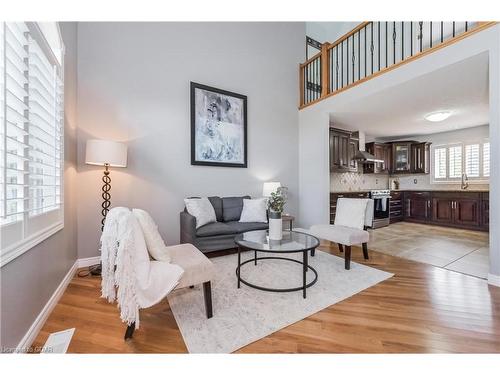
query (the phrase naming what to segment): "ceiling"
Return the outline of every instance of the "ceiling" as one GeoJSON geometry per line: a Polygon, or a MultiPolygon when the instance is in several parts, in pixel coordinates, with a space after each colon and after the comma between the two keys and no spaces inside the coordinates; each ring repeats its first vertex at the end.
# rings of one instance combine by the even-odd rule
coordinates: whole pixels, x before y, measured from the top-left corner
{"type": "Polygon", "coordinates": [[[484,53],[417,78],[346,105],[341,110],[330,114],[330,121],[333,126],[351,130],[361,130],[365,132],[368,138],[375,138],[385,140],[402,137],[436,133],[488,124],[489,120],[488,89],[488,54],[484,53]],[[453,113],[447,120],[440,122],[430,122],[424,119],[426,114],[440,110],[449,110],[453,113]]]}

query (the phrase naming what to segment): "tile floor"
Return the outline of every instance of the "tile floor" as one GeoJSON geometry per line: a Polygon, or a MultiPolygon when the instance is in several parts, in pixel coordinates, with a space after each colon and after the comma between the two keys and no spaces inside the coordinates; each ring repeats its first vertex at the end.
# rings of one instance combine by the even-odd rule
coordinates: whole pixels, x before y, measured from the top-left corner
{"type": "Polygon", "coordinates": [[[489,233],[413,223],[402,222],[392,224],[388,226],[370,231],[370,237],[369,248],[383,253],[433,265],[465,274],[485,279],[487,278],[489,267],[489,233]]]}

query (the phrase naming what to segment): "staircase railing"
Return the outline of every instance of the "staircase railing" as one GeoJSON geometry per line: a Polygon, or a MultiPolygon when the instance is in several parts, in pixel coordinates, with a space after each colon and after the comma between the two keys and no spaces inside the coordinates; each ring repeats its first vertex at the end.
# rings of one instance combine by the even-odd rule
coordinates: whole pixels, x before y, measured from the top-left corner
{"type": "Polygon", "coordinates": [[[354,29],[333,43],[324,43],[320,52],[300,65],[299,71],[300,95],[300,108],[306,107],[368,80],[443,47],[447,46],[481,30],[496,24],[496,22],[391,22],[363,22],[354,29]]]}

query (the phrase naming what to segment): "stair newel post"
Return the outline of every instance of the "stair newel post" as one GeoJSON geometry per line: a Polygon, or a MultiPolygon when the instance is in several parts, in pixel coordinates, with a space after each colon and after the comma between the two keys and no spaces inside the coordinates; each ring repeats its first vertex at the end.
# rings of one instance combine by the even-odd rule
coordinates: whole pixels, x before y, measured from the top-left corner
{"type": "Polygon", "coordinates": [[[321,45],[321,96],[322,98],[328,95],[329,91],[330,73],[329,49],[328,48],[330,44],[326,42],[321,45]]]}

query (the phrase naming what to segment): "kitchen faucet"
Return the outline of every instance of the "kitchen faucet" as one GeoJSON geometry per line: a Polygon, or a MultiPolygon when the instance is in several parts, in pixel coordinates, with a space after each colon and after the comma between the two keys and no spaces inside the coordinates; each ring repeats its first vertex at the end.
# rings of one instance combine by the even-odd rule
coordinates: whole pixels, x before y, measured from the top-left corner
{"type": "Polygon", "coordinates": [[[461,188],[462,190],[466,190],[469,186],[467,174],[466,173],[462,173],[461,182],[461,188]]]}

